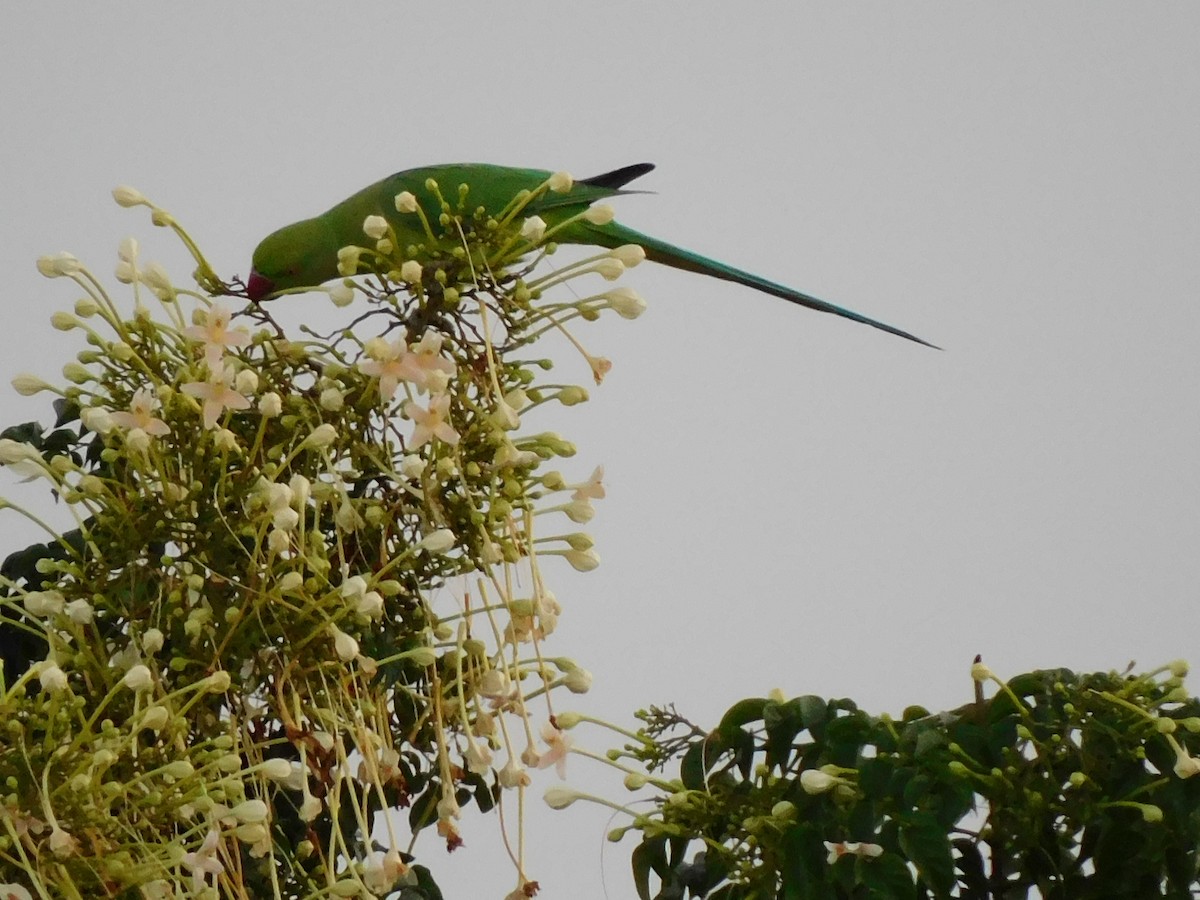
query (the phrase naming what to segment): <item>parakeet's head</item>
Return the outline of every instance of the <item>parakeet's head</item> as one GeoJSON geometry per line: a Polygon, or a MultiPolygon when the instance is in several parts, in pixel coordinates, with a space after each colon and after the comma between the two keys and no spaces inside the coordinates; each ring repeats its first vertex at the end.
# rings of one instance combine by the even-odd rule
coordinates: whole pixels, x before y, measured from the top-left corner
{"type": "Polygon", "coordinates": [[[337,245],[329,236],[327,224],[318,219],[308,219],[284,227],[267,236],[254,251],[252,259],[252,270],[247,281],[247,292],[251,300],[258,301],[275,292],[292,288],[316,286],[337,277],[337,245]]]}

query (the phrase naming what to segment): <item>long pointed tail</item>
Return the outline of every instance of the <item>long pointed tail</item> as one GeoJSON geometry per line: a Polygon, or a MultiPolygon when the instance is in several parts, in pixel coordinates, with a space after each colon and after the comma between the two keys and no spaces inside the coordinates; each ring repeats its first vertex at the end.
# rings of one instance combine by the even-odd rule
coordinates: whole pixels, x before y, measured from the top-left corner
{"type": "Polygon", "coordinates": [[[587,236],[579,243],[591,243],[611,249],[631,242],[643,246],[648,259],[664,265],[740,284],[814,310],[833,314],[860,323],[935,349],[940,348],[912,334],[842,307],[829,303],[745,271],[705,257],[615,223],[599,226],[592,226],[581,222],[587,229],[587,236]]]}

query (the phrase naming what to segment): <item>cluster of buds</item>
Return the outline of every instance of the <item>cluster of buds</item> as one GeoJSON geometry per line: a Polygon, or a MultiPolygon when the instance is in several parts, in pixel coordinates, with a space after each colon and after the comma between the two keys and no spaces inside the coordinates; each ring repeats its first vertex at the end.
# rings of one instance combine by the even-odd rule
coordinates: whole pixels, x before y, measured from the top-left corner
{"type": "MultiPolygon", "coordinates": [[[[527,789],[535,768],[562,770],[572,745],[552,705],[552,692],[586,692],[591,676],[572,659],[543,652],[562,610],[542,567],[555,556],[586,572],[600,561],[586,532],[539,533],[546,517],[586,524],[604,493],[601,469],[572,482],[546,464],[575,455],[575,446],[555,432],[525,430],[552,403],[571,406],[588,398],[582,386],[541,383],[549,361],[518,360],[514,351],[575,317],[590,319],[605,308],[632,318],[645,304],[623,287],[566,303],[552,301],[549,288],[593,272],[611,280],[642,257],[638,248],[621,248],[538,280],[522,262],[553,234],[520,213],[521,197],[479,230],[452,209],[439,223],[438,239],[461,236],[450,251],[394,246],[383,219],[362,223],[369,246],[342,248],[342,272],[368,276],[327,290],[336,306],[365,302],[371,312],[327,339],[293,341],[261,309],[251,330],[219,295],[227,292],[176,219],[132,189],[120,188],[119,204],[149,207],[155,224],[174,229],[197,260],[198,291],[179,286],[129,238],[120,246],[115,278],[133,289],[132,316],[80,262],[66,253],[38,261],[43,275],[70,278],[86,295],[53,325],[84,335],[89,347],[65,367],[65,388],[28,375],[14,382],[21,393],[58,392],[66,409],[56,441],[0,439],[0,464],[47,482],[77,522],[24,576],[5,577],[0,627],[27,633],[38,653],[0,695],[9,752],[0,759],[7,827],[0,837],[0,880],[83,897],[138,888],[144,897],[382,895],[418,878],[407,855],[416,832],[433,825],[451,850],[461,844],[460,809],[471,800],[486,810],[527,789]],[[410,808],[405,826],[388,809],[410,808]]],[[[610,364],[582,351],[597,382],[610,364]]],[[[517,856],[518,885],[533,885],[517,856]]],[[[562,189],[560,175],[539,190],[562,189]]]]}

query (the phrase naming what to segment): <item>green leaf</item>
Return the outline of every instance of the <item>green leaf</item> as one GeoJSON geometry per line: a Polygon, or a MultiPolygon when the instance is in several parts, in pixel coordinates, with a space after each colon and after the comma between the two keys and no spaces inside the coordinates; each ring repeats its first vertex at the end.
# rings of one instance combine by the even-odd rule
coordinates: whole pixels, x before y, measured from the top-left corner
{"type": "Polygon", "coordinates": [[[858,858],[854,865],[855,883],[867,889],[868,896],[882,900],[915,900],[918,895],[911,871],[903,858],[896,854],[885,852],[882,856],[874,858],[858,858]]]}
{"type": "Polygon", "coordinates": [[[916,866],[922,879],[938,897],[948,897],[955,883],[954,866],[948,834],[929,813],[917,812],[900,824],[898,838],[901,849],[910,862],[916,866]]]}

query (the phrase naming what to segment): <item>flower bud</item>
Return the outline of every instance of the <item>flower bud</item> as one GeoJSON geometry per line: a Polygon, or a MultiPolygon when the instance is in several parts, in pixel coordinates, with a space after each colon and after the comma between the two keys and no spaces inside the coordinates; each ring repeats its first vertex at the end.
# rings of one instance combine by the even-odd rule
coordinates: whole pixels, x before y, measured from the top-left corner
{"type": "Polygon", "coordinates": [[[454,546],[456,541],[455,535],[451,530],[443,528],[426,535],[420,542],[418,546],[429,553],[442,553],[454,546]]]}
{"type": "Polygon", "coordinates": [[[613,207],[608,204],[598,204],[590,207],[583,215],[583,219],[591,224],[596,225],[605,225],[611,222],[615,215],[613,207]]]}
{"type": "Polygon", "coordinates": [[[409,284],[419,284],[422,279],[423,271],[421,265],[414,260],[408,260],[401,266],[400,273],[401,280],[409,284]]]}
{"type": "Polygon", "coordinates": [[[377,215],[368,215],[363,223],[363,230],[366,235],[374,240],[380,240],[387,234],[388,228],[387,220],[381,216],[377,215]]]}
{"type": "Polygon", "coordinates": [[[337,438],[337,432],[333,425],[325,423],[316,427],[305,440],[305,445],[314,448],[324,448],[330,446],[337,438]]]}
{"type": "Polygon", "coordinates": [[[627,268],[633,268],[641,262],[645,260],[646,256],[644,248],[636,244],[627,244],[610,251],[610,256],[620,261],[627,268]]]}
{"type": "Polygon", "coordinates": [[[11,384],[20,396],[33,396],[44,390],[49,390],[53,389],[51,385],[40,378],[31,374],[23,373],[13,378],[11,384]]]}
{"type": "Polygon", "coordinates": [[[122,683],[127,687],[136,692],[140,692],[150,688],[153,684],[153,677],[148,667],[143,664],[132,666],[122,679],[122,683]]]}
{"type": "Polygon", "coordinates": [[[123,207],[128,208],[144,205],[149,205],[148,199],[139,191],[134,188],[124,185],[113,188],[112,195],[117,204],[123,207]]]}

